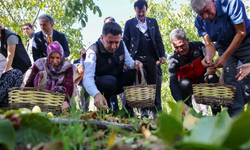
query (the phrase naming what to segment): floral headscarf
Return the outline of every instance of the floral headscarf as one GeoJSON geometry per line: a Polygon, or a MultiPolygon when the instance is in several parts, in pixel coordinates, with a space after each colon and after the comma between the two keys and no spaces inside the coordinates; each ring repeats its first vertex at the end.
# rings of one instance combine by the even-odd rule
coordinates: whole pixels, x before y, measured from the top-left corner
{"type": "Polygon", "coordinates": [[[46,71],[47,76],[46,79],[46,85],[45,89],[50,90],[52,90],[59,85],[61,86],[63,83],[63,82],[66,72],[71,65],[72,67],[72,65],[64,60],[64,51],[61,45],[56,41],[48,45],[47,50],[47,59],[39,59],[39,61],[36,61],[35,64],[37,66],[41,73],[36,76],[34,83],[35,86],[38,85],[41,80],[43,72],[44,71],[46,71]],[[59,65],[55,67],[50,64],[49,62],[50,56],[52,52],[58,52],[61,56],[61,61],[59,65]]]}

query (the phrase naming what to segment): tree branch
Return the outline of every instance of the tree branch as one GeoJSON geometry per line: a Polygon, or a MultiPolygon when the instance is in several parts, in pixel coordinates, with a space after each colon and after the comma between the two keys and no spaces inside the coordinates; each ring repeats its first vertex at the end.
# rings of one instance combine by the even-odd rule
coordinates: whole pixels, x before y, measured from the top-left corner
{"type": "Polygon", "coordinates": [[[18,23],[14,18],[11,13],[7,8],[3,2],[4,1],[0,0],[1,3],[4,7],[12,19],[17,25],[18,23]]]}
{"type": "Polygon", "coordinates": [[[37,19],[41,9],[39,6],[39,9],[34,20],[32,24],[34,26],[35,23],[37,19]]]}

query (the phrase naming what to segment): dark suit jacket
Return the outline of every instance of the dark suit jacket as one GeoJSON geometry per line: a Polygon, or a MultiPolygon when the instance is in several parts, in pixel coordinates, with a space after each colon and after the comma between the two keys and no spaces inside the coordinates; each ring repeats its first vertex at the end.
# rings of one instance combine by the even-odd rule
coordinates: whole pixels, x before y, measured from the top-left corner
{"type": "MultiPolygon", "coordinates": [[[[34,61],[35,61],[40,58],[48,56],[47,55],[46,51],[47,47],[47,43],[46,39],[43,34],[42,31],[40,31],[36,33],[35,32],[33,40],[32,49],[34,61]]],[[[64,53],[65,57],[68,57],[70,53],[69,51],[68,42],[64,34],[57,31],[53,29],[53,33],[52,37],[53,41],[58,41],[62,46],[64,50],[64,53]]]]}
{"type": "MultiPolygon", "coordinates": [[[[126,22],[124,30],[123,41],[124,41],[129,52],[133,59],[138,50],[139,42],[140,31],[138,26],[138,22],[137,18],[133,18],[127,21],[126,22]]],[[[156,19],[152,18],[146,17],[147,25],[150,36],[154,44],[154,50],[158,58],[155,59],[158,60],[160,56],[161,57],[165,57],[165,51],[161,36],[159,29],[158,23],[157,23],[156,19]]]]}
{"type": "Polygon", "coordinates": [[[74,64],[76,64],[80,63],[80,59],[82,58],[76,60],[72,63],[74,64]]]}

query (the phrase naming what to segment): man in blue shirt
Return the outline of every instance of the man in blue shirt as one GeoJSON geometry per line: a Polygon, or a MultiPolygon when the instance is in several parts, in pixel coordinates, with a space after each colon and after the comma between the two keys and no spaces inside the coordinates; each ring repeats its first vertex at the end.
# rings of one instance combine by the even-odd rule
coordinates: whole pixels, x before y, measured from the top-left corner
{"type": "Polygon", "coordinates": [[[236,91],[233,105],[228,108],[228,113],[232,116],[238,114],[242,110],[244,106],[244,102],[241,89],[239,83],[235,77],[237,73],[236,68],[239,60],[244,63],[250,63],[250,45],[248,44],[250,41],[250,21],[247,17],[244,5],[241,0],[191,0],[190,4],[192,8],[197,14],[195,21],[195,25],[198,31],[199,36],[203,37],[206,47],[206,57],[202,60],[202,64],[206,67],[220,68],[223,67],[224,73],[224,80],[225,84],[231,85],[236,87],[236,91]],[[216,50],[217,50],[220,57],[213,63],[213,58],[215,54],[216,50]]]}

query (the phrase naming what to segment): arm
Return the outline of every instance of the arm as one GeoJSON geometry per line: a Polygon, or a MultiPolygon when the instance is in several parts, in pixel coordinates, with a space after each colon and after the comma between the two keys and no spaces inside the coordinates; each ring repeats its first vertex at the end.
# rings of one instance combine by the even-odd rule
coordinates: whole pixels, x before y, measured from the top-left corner
{"type": "Polygon", "coordinates": [[[26,83],[25,87],[34,87],[34,80],[36,76],[39,71],[40,70],[36,67],[35,63],[32,68],[32,70],[30,75],[26,83]]]}
{"type": "Polygon", "coordinates": [[[205,67],[211,67],[213,64],[213,57],[214,57],[216,52],[216,48],[213,42],[210,38],[208,34],[205,34],[203,37],[205,43],[206,49],[205,53],[206,53],[205,57],[202,61],[202,65],[205,67]]]}
{"type": "Polygon", "coordinates": [[[161,59],[163,65],[166,61],[165,52],[164,46],[163,44],[161,35],[157,21],[156,19],[155,21],[155,33],[156,31],[155,36],[156,48],[157,48],[159,55],[159,56],[161,59]]]}
{"type": "Polygon", "coordinates": [[[4,72],[6,72],[12,69],[12,65],[13,59],[15,55],[15,53],[16,45],[8,45],[7,48],[7,53],[8,53],[7,57],[6,61],[7,59],[7,64],[4,70],[4,72]]]}
{"type": "Polygon", "coordinates": [[[87,92],[93,97],[94,97],[94,104],[99,110],[102,104],[104,107],[102,108],[105,109],[109,106],[108,105],[106,100],[97,88],[95,84],[95,78],[94,80],[95,75],[96,63],[96,56],[95,52],[91,49],[88,49],[86,53],[86,58],[84,62],[85,70],[85,74],[83,78],[83,84],[87,92]],[[106,107],[105,107],[104,105],[106,105],[106,107]]]}
{"type": "Polygon", "coordinates": [[[13,59],[15,55],[16,44],[20,43],[19,42],[19,38],[15,35],[10,35],[7,39],[7,55],[6,62],[7,62],[6,66],[4,70],[4,72],[6,72],[14,68],[12,68],[13,59]]]}
{"type": "Polygon", "coordinates": [[[169,76],[170,82],[170,87],[171,93],[173,97],[175,100],[176,101],[181,101],[183,100],[182,95],[182,91],[181,93],[180,86],[178,81],[177,72],[177,68],[178,60],[171,56],[168,63],[169,76]]]}
{"type": "Polygon", "coordinates": [[[135,67],[134,61],[129,54],[125,44],[124,45],[125,58],[125,62],[124,65],[129,69],[134,69],[135,67]]]}
{"type": "Polygon", "coordinates": [[[244,39],[246,35],[246,31],[245,22],[243,22],[239,24],[234,24],[235,32],[236,33],[233,39],[233,40],[225,52],[215,61],[215,65],[214,66],[215,68],[219,68],[224,67],[226,63],[229,58],[240,45],[243,40],[244,39]]]}

